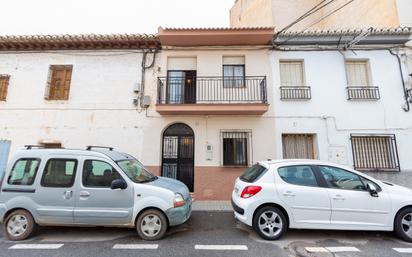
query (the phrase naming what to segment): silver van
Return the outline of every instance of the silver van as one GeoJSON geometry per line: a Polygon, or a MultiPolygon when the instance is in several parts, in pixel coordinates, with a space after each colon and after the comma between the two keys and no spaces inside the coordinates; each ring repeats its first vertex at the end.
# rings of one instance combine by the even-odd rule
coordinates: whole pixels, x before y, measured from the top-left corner
{"type": "Polygon", "coordinates": [[[178,225],[187,221],[190,217],[192,200],[186,185],[176,180],[156,176],[151,173],[136,159],[131,155],[113,150],[113,148],[89,147],[85,150],[53,149],[43,149],[31,146],[27,146],[25,150],[18,151],[9,161],[4,178],[0,185],[0,222],[4,224],[4,230],[7,237],[11,240],[23,240],[32,235],[38,225],[43,226],[55,225],[62,226],[105,226],[128,227],[136,228],[138,235],[145,240],[157,240],[163,237],[168,227],[178,225]]]}

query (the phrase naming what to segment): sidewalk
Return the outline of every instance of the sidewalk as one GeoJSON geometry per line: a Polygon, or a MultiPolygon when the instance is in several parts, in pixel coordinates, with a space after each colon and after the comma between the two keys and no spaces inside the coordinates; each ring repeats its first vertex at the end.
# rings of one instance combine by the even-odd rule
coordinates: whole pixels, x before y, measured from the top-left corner
{"type": "Polygon", "coordinates": [[[206,211],[225,212],[233,212],[232,206],[230,201],[194,201],[192,206],[192,210],[195,211],[206,211]]]}

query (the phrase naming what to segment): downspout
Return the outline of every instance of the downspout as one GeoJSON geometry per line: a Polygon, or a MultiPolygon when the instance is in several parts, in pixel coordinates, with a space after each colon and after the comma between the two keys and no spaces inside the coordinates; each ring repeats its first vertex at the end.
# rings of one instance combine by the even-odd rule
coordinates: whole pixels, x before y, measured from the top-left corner
{"type": "Polygon", "coordinates": [[[398,62],[400,73],[403,87],[405,102],[406,106],[402,108],[405,112],[409,112],[410,110],[410,104],[408,100],[408,92],[406,86],[403,72],[402,67],[402,62],[401,58],[398,54],[393,52],[392,49],[388,49],[388,50],[390,53],[392,55],[396,57],[398,62]]]}
{"type": "Polygon", "coordinates": [[[145,95],[145,74],[146,70],[151,68],[154,66],[156,57],[156,53],[158,52],[158,48],[153,51],[151,50],[143,51],[142,62],[141,66],[142,68],[141,83],[140,102],[140,106],[141,108],[145,108],[145,106],[143,104],[143,99],[145,95]],[[146,62],[147,56],[149,53],[153,53],[153,58],[151,64],[148,66],[146,66],[146,62]]]}

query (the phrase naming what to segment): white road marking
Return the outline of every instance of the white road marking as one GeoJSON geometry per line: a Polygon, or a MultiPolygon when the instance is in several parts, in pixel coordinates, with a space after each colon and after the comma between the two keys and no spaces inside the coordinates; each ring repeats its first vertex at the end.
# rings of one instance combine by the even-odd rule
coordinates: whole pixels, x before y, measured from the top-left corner
{"type": "Polygon", "coordinates": [[[142,250],[147,249],[158,249],[159,245],[157,244],[117,244],[113,246],[113,249],[126,249],[133,250],[138,249],[142,250]]]}
{"type": "Polygon", "coordinates": [[[334,253],[343,252],[360,252],[360,250],[358,248],[354,247],[306,247],[305,249],[309,252],[313,252],[311,253],[318,252],[330,252],[334,253]]]}
{"type": "Polygon", "coordinates": [[[16,244],[8,248],[11,249],[46,249],[57,249],[61,248],[64,244],[16,244]]]}
{"type": "Polygon", "coordinates": [[[394,248],[392,249],[400,253],[412,253],[412,248],[394,248]]]}
{"type": "Polygon", "coordinates": [[[198,250],[248,250],[248,247],[245,245],[195,245],[195,249],[198,250]]]}

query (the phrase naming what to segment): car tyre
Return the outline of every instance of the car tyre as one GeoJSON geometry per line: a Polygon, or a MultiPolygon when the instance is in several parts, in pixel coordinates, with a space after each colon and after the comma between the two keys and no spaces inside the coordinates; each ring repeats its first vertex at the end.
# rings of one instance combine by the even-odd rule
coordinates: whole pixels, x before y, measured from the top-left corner
{"type": "Polygon", "coordinates": [[[140,214],[137,220],[136,225],[136,229],[138,234],[143,240],[152,241],[158,240],[162,238],[165,234],[167,230],[168,226],[168,222],[165,215],[161,211],[153,209],[149,209],[140,214]]]}
{"type": "Polygon", "coordinates": [[[6,218],[4,224],[4,230],[7,238],[12,241],[17,241],[24,240],[30,237],[35,231],[37,227],[33,217],[28,211],[24,210],[16,210],[9,214],[6,218]]]}
{"type": "Polygon", "coordinates": [[[397,236],[402,239],[408,242],[412,242],[412,208],[408,207],[400,211],[396,216],[394,223],[394,231],[397,236]]]}
{"type": "Polygon", "coordinates": [[[259,234],[259,236],[266,240],[277,240],[281,238],[285,233],[287,229],[287,221],[282,211],[275,207],[271,206],[267,206],[258,210],[254,216],[253,221],[253,227],[255,231],[259,234]]]}

